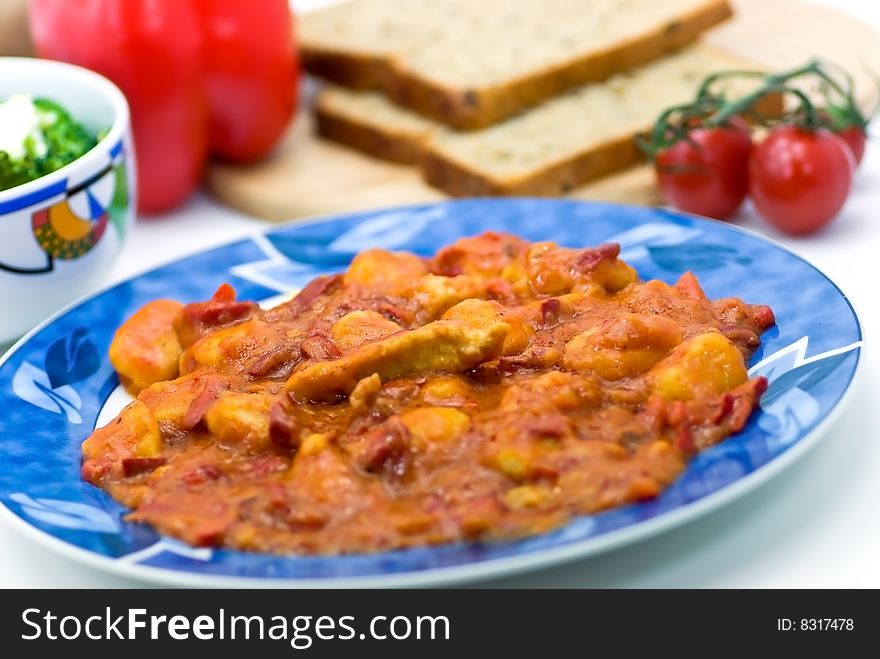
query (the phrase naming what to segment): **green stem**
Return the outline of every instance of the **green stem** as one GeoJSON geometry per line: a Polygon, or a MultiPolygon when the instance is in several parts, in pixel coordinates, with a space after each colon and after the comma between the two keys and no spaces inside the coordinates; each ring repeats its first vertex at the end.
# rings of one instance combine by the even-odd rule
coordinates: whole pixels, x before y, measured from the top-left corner
{"type": "Polygon", "coordinates": [[[724,124],[733,117],[748,112],[756,102],[766,95],[772,93],[792,94],[800,100],[801,105],[808,128],[815,128],[821,125],[821,118],[812,103],[804,92],[798,89],[788,86],[781,82],[769,82],[772,77],[768,77],[768,82],[751,93],[736,100],[725,104],[720,110],[705,122],[706,126],[719,126],[724,124]]]}
{"type": "Polygon", "coordinates": [[[744,70],[735,69],[722,71],[712,74],[706,77],[697,92],[697,99],[702,98],[710,95],[709,91],[712,85],[719,80],[732,77],[757,77],[764,78],[768,75],[765,71],[744,70]]]}
{"type": "Polygon", "coordinates": [[[709,87],[717,81],[724,78],[741,76],[764,78],[766,84],[783,84],[794,78],[811,73],[820,73],[818,60],[812,60],[805,65],[783,72],[776,74],[768,74],[762,71],[748,70],[732,70],[719,72],[708,76],[704,81],[698,91],[698,98],[708,94],[709,87]]]}
{"type": "MultiPolygon", "coordinates": [[[[708,95],[711,86],[719,80],[731,77],[763,77],[765,81],[761,87],[747,97],[749,103],[744,103],[740,110],[745,112],[767,91],[767,87],[771,87],[788,83],[795,79],[810,75],[816,76],[838,95],[842,101],[842,108],[849,121],[864,126],[867,122],[858,109],[853,96],[854,82],[851,76],[846,71],[840,70],[846,80],[846,86],[842,85],[838,79],[828,73],[827,68],[838,68],[834,64],[817,59],[813,59],[805,65],[777,74],[766,74],[759,71],[745,70],[734,70],[720,72],[709,76],[705,79],[698,92],[698,98],[708,95]]],[[[731,116],[727,114],[717,123],[722,123],[731,116]]]]}
{"type": "Polygon", "coordinates": [[[649,158],[654,158],[656,154],[682,140],[687,140],[695,121],[706,127],[724,126],[736,115],[753,117],[763,125],[786,120],[812,131],[824,126],[839,127],[853,125],[864,127],[867,123],[855,103],[853,79],[849,74],[829,62],[813,59],[804,65],[776,74],[744,69],[721,71],[706,77],[700,86],[694,102],[669,108],[658,117],[648,140],[642,137],[638,142],[641,149],[649,158]],[[771,93],[790,94],[797,98],[799,106],[795,111],[772,117],[765,117],[753,108],[763,96],[771,93]],[[761,82],[753,92],[732,101],[726,100],[723,94],[712,93],[712,86],[720,80],[736,77],[760,78],[761,82]],[[805,93],[789,83],[805,76],[813,76],[820,81],[819,91],[824,95],[827,105],[824,110],[817,109],[805,93]],[[837,71],[840,75],[832,75],[831,71],[837,71]]]}
{"type": "Polygon", "coordinates": [[[852,91],[854,87],[854,82],[850,74],[829,61],[824,61],[824,68],[819,60],[815,60],[813,73],[822,79],[842,97],[848,101],[852,101],[852,91]],[[847,87],[845,88],[835,79],[826,72],[825,68],[836,68],[846,79],[847,87]]]}

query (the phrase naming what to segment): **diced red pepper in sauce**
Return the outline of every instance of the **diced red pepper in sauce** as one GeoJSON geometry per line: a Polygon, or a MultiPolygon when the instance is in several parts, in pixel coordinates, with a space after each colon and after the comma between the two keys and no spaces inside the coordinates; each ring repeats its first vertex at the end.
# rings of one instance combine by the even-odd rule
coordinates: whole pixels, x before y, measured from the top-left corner
{"type": "Polygon", "coordinates": [[[362,253],[347,274],[318,277],[291,300],[267,311],[250,301],[238,301],[230,286],[223,284],[209,301],[178,307],[166,302],[130,320],[116,348],[128,382],[137,383],[138,401],[84,444],[83,477],[135,509],[130,518],[195,545],[281,553],[365,552],[465,540],[502,540],[546,532],[574,516],[655,498],[679,476],[691,458],[744,428],[767,386],[765,378],[748,379],[745,363],[775,320],[771,309],[732,298],[709,301],[693,273],[684,273],[676,285],[639,281],[634,270],[620,260],[618,244],[576,250],[489,232],[442,248],[433,259],[372,249],[362,253]],[[163,337],[167,367],[159,370],[151,336],[163,337]],[[130,351],[150,351],[143,363],[130,351]],[[170,366],[179,356],[181,377],[170,366]]]}

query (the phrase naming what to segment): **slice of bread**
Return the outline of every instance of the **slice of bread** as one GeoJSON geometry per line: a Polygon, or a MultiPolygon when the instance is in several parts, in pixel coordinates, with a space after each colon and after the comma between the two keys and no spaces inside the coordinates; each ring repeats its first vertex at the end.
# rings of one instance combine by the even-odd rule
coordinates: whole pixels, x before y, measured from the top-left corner
{"type": "Polygon", "coordinates": [[[307,71],[350,88],[380,90],[399,104],[463,131],[486,127],[567,90],[646,63],[695,40],[699,34],[732,15],[726,0],[358,0],[302,16],[297,34],[307,71]]]}
{"type": "Polygon", "coordinates": [[[378,92],[360,92],[341,87],[325,86],[316,96],[314,106],[317,130],[320,135],[349,146],[381,159],[406,164],[417,164],[423,155],[425,147],[432,134],[441,128],[440,124],[394,104],[378,92]]]}
{"type": "MultiPolygon", "coordinates": [[[[580,87],[509,120],[477,132],[459,132],[398,107],[379,94],[328,87],[319,92],[314,106],[319,134],[380,158],[419,165],[427,182],[451,195],[557,195],[604,175],[627,167],[642,159],[633,138],[650,127],[663,109],[690,100],[704,77],[716,71],[735,68],[754,68],[754,65],[709,46],[696,45],[645,66],[615,76],[603,83],[580,87]]],[[[781,99],[772,98],[759,109],[770,114],[779,110],[781,99]]],[[[754,83],[746,80],[727,90],[731,94],[742,94],[754,83]]]]}

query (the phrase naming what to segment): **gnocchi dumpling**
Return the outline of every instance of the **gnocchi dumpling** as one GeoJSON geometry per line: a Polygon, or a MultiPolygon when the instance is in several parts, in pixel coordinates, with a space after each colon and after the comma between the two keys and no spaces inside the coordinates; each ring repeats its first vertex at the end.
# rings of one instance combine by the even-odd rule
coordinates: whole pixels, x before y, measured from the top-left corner
{"type": "Polygon", "coordinates": [[[580,372],[592,372],[606,380],[613,381],[640,374],[653,366],[682,341],[681,331],[676,323],[662,316],[655,315],[621,314],[618,318],[606,325],[584,331],[566,344],[562,364],[567,369],[580,372]]]}
{"type": "Polygon", "coordinates": [[[176,332],[174,328],[182,314],[183,304],[169,300],[156,300],[145,305],[139,310],[117,330],[109,350],[109,356],[111,363],[130,392],[135,394],[153,383],[174,378],[178,373],[178,362],[182,349],[176,332]]]}
{"type": "Polygon", "coordinates": [[[340,350],[346,351],[387,337],[401,329],[400,325],[388,319],[375,311],[369,310],[356,310],[345,315],[333,324],[330,330],[330,337],[340,350]]]}
{"type": "Polygon", "coordinates": [[[414,281],[428,273],[428,267],[423,259],[411,253],[405,252],[392,252],[380,249],[371,249],[360,253],[353,259],[343,279],[345,285],[357,284],[393,292],[406,289],[414,281]]]}
{"type": "Polygon", "coordinates": [[[667,399],[674,400],[685,400],[716,395],[728,391],[745,382],[749,378],[742,354],[730,340],[718,332],[707,332],[690,338],[673,350],[671,354],[652,369],[649,374],[653,392],[667,399]]]}
{"type": "Polygon", "coordinates": [[[502,355],[520,354],[528,345],[533,331],[519,316],[504,307],[496,301],[487,301],[475,299],[469,299],[455,305],[443,314],[442,319],[447,320],[458,320],[471,327],[483,329],[488,328],[498,323],[504,323],[509,329],[502,348],[502,355]]]}

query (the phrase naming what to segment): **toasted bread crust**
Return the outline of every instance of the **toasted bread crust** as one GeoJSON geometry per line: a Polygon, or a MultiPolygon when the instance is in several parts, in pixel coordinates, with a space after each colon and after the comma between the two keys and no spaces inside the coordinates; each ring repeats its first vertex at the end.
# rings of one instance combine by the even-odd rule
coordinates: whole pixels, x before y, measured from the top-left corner
{"type": "Polygon", "coordinates": [[[418,164],[423,156],[423,145],[421,141],[402,134],[380,129],[365,123],[361,123],[322,105],[319,100],[315,105],[314,112],[316,120],[316,132],[325,138],[345,145],[379,159],[404,164],[418,164]]]}
{"type": "Polygon", "coordinates": [[[600,81],[615,73],[646,63],[693,41],[704,31],[733,16],[727,0],[707,0],[706,4],[657,29],[603,51],[590,53],[555,67],[533,72],[500,85],[481,89],[451,88],[421,77],[416,72],[407,70],[398,62],[380,57],[329,49],[308,43],[307,34],[300,40],[306,71],[355,89],[378,89],[399,104],[459,130],[475,130],[491,125],[569,89],[586,83],[600,81]]]}
{"type": "Polygon", "coordinates": [[[489,178],[440,152],[431,150],[425,152],[422,162],[422,174],[428,183],[452,196],[556,196],[564,194],[581,185],[639,162],[643,158],[632,138],[628,136],[612,140],[541,170],[525,178],[509,180],[496,180],[489,178]]]}
{"type": "Polygon", "coordinates": [[[304,69],[316,76],[332,81],[343,86],[362,91],[384,89],[390,87],[393,74],[390,64],[384,58],[324,49],[316,47],[304,47],[300,50],[304,69]]]}
{"type": "MultiPolygon", "coordinates": [[[[525,178],[507,181],[499,181],[431,147],[430,139],[424,135],[418,137],[377,125],[370,125],[335,111],[331,105],[322,103],[320,94],[314,108],[318,133],[323,137],[355,149],[378,159],[419,166],[425,181],[451,196],[501,196],[520,195],[551,196],[564,194],[579,186],[640,162],[642,157],[632,136],[612,140],[549,166],[525,178]]],[[[780,94],[765,96],[754,109],[773,117],[783,110],[784,100],[780,94]]]]}
{"type": "MultiPolygon", "coordinates": [[[[505,175],[479,166],[477,160],[444,147],[445,139],[454,134],[441,124],[422,119],[415,125],[405,118],[417,116],[398,109],[389,101],[373,93],[348,92],[338,89],[326,88],[317,95],[314,107],[319,133],[323,136],[381,159],[418,166],[424,179],[433,186],[452,196],[557,195],[564,194],[581,185],[639,162],[642,158],[634,139],[635,135],[650,129],[650,120],[646,118],[645,125],[625,134],[619,133],[600,142],[593,141],[576,150],[560,154],[555,160],[543,162],[529,172],[505,175]],[[374,97],[379,103],[365,101],[374,97]]],[[[710,46],[700,45],[688,50],[705,62],[722,55],[721,68],[756,68],[755,64],[726,54],[710,46]]],[[[754,108],[759,114],[778,116],[785,108],[782,94],[770,94],[761,98],[754,108]]]]}

